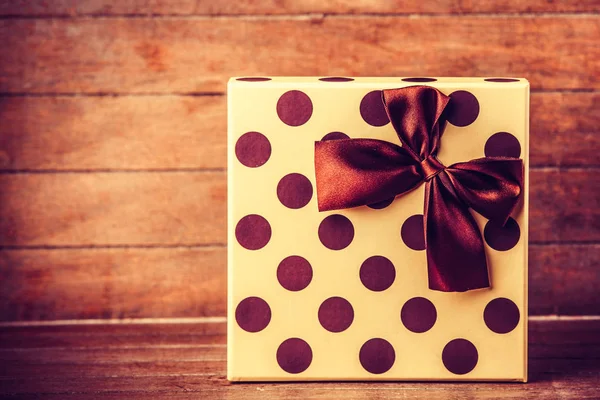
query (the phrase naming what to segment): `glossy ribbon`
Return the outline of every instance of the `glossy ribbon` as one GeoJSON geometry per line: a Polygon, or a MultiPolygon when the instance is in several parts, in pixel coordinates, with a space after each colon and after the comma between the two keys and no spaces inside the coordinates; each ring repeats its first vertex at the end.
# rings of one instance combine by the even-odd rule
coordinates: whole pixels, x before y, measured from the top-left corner
{"type": "Polygon", "coordinates": [[[446,120],[443,112],[451,99],[434,88],[425,86],[413,86],[400,89],[384,90],[382,96],[387,114],[403,146],[375,139],[347,139],[315,142],[316,183],[319,211],[342,209],[377,203],[408,192],[425,181],[424,229],[430,289],[448,292],[461,292],[490,286],[484,245],[480,230],[469,208],[489,219],[504,225],[518,202],[523,182],[523,163],[521,159],[505,157],[485,157],[445,167],[436,157],[446,120]]]}

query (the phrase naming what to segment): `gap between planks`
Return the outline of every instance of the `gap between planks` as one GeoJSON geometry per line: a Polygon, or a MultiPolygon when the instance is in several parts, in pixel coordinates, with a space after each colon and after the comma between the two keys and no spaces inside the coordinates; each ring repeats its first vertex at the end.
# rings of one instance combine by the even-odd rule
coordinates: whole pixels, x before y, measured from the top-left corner
{"type": "MultiPolygon", "coordinates": [[[[227,243],[208,243],[186,244],[172,244],[153,243],[149,244],[94,244],[72,245],[29,245],[7,246],[0,246],[0,251],[19,251],[52,250],[99,250],[122,249],[138,249],[149,250],[172,249],[218,249],[227,247],[227,243]]],[[[600,246],[600,241],[529,241],[529,247],[556,246],[600,246]]]]}
{"type": "MultiPolygon", "coordinates": [[[[0,322],[0,328],[11,327],[31,327],[62,326],[85,325],[136,325],[167,324],[223,324],[227,323],[227,316],[215,316],[213,317],[166,318],[137,318],[115,319],[84,319],[62,320],[34,321],[20,321],[0,322]]],[[[528,321],[533,322],[576,321],[600,321],[600,315],[534,315],[528,317],[528,321]]]]}
{"type": "MultiPolygon", "coordinates": [[[[75,174],[98,173],[214,173],[227,172],[227,168],[221,168],[151,168],[129,169],[96,168],[92,169],[26,169],[4,170],[0,170],[0,174],[4,174],[8,175],[13,174],[75,174]]],[[[586,165],[581,168],[586,170],[586,165]]]]}
{"type": "MultiPolygon", "coordinates": [[[[0,91],[0,97],[91,97],[217,97],[226,96],[227,92],[4,92],[0,91]]],[[[530,93],[583,93],[599,93],[600,89],[594,88],[556,88],[550,89],[534,88],[530,88],[530,93]]],[[[272,77],[281,77],[279,74],[272,77]]],[[[487,76],[480,76],[481,79],[487,76]]]]}
{"type": "MultiPolygon", "coordinates": [[[[226,173],[228,168],[163,168],[118,169],[106,168],[93,168],[91,169],[26,169],[4,170],[0,169],[0,175],[56,174],[111,174],[126,173],[128,174],[143,173],[226,173]]],[[[554,165],[538,165],[529,167],[529,171],[536,171],[559,172],[600,170],[600,165],[570,165],[566,166],[554,165]]]]}
{"type": "Polygon", "coordinates": [[[34,321],[20,321],[0,322],[0,327],[31,327],[84,325],[140,325],[163,324],[223,324],[227,322],[226,316],[215,316],[213,317],[199,317],[177,318],[135,318],[113,319],[84,319],[62,320],[34,321]]]}
{"type": "Polygon", "coordinates": [[[47,14],[27,15],[23,14],[1,15],[0,20],[15,19],[31,20],[76,19],[84,20],[89,19],[183,19],[192,20],[233,19],[256,20],[307,20],[332,18],[339,19],[349,19],[389,17],[413,19],[420,18],[445,18],[452,17],[457,18],[466,17],[489,18],[544,18],[563,17],[567,18],[590,17],[599,16],[600,12],[589,11],[581,12],[570,11],[566,12],[555,11],[557,12],[459,12],[452,13],[448,12],[437,13],[431,12],[413,13],[391,12],[333,13],[309,13],[287,14],[187,14],[165,13],[134,13],[112,14],[103,13],[61,14],[47,14]]]}

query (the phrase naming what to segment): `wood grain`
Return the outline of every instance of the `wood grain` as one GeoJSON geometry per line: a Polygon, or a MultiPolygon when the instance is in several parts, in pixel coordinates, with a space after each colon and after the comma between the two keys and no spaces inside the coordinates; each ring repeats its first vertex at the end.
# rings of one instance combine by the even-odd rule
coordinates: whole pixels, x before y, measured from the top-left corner
{"type": "Polygon", "coordinates": [[[73,347],[52,347],[43,349],[38,348],[18,349],[0,349],[0,362],[5,365],[10,362],[40,363],[47,359],[59,364],[68,364],[117,363],[124,359],[131,362],[176,361],[180,362],[195,361],[226,361],[226,345],[176,345],[140,346],[90,347],[77,348],[73,347]]]}
{"type": "MultiPolygon", "coordinates": [[[[557,399],[566,400],[597,399],[596,377],[589,362],[571,361],[568,366],[577,371],[587,368],[587,376],[565,382],[555,375],[544,376],[544,383],[511,386],[506,384],[485,384],[467,385],[453,384],[393,383],[331,384],[323,383],[275,385],[271,384],[245,385],[229,385],[223,380],[204,385],[190,385],[190,382],[198,382],[198,378],[181,380],[176,377],[161,380],[159,385],[166,388],[159,391],[152,386],[146,390],[135,390],[143,384],[136,380],[129,380],[129,390],[95,393],[80,393],[66,392],[42,394],[44,399],[78,399],[82,400],[101,399],[119,399],[124,398],[136,400],[146,399],[150,396],[154,399],[196,400],[200,396],[221,396],[229,400],[277,399],[286,400],[294,400],[300,396],[304,399],[311,400],[331,399],[368,400],[376,398],[411,400],[429,399],[434,400],[448,400],[460,398],[475,398],[485,400],[512,399],[517,400],[528,399],[557,399]]],[[[18,393],[18,399],[39,399],[40,395],[36,393],[26,394],[18,393]]],[[[549,362],[550,366],[554,366],[556,362],[549,362]]]]}
{"type": "Polygon", "coordinates": [[[222,168],[226,167],[226,108],[224,96],[129,96],[117,97],[107,96],[103,97],[0,97],[0,170],[54,170],[157,169],[222,168]]]}
{"type": "MultiPolygon", "coordinates": [[[[423,384],[417,383],[287,383],[228,384],[224,378],[226,346],[220,345],[191,345],[186,343],[189,333],[206,330],[206,324],[180,324],[181,332],[177,332],[176,324],[167,324],[166,329],[171,335],[165,342],[159,333],[166,327],[161,324],[127,327],[123,324],[97,325],[93,336],[88,329],[75,325],[56,327],[5,327],[0,329],[0,337],[11,342],[24,333],[31,336],[18,347],[0,349],[0,395],[15,395],[19,398],[75,398],[79,399],[104,398],[175,398],[282,399],[320,399],[327,398],[370,399],[374,398],[409,399],[448,399],[452,398],[511,399],[536,398],[595,399],[598,392],[600,342],[596,331],[600,328],[599,321],[577,321],[545,320],[529,322],[530,382],[526,384],[478,383],[474,385],[450,383],[423,384]],[[61,337],[78,338],[77,344],[38,347],[38,336],[43,343],[49,332],[60,342],[61,337]],[[124,330],[142,340],[136,345],[127,339],[122,344],[119,340],[124,330]],[[154,340],[160,340],[162,344],[152,344],[154,340]]],[[[202,333],[194,336],[202,342],[202,333]]]]}
{"type": "Polygon", "coordinates": [[[597,298],[600,291],[600,282],[598,268],[600,264],[600,245],[596,244],[589,245],[532,245],[529,249],[529,309],[531,314],[549,314],[596,315],[600,314],[600,303],[597,298]]]}
{"type": "MultiPolygon", "coordinates": [[[[218,372],[225,371],[225,360],[219,360],[158,360],[144,361],[136,360],[121,362],[111,362],[85,363],[85,374],[97,378],[132,378],[153,376],[158,370],[163,375],[192,376],[197,378],[204,377],[213,377],[218,372]]],[[[9,376],[17,376],[30,378],[46,379],[50,376],[54,378],[67,379],[81,375],[82,367],[81,363],[67,362],[59,362],[50,364],[33,361],[16,363],[12,359],[10,369],[3,370],[0,366],[0,381],[9,376]]],[[[103,353],[102,349],[99,353],[103,353]]]]}
{"type": "Polygon", "coordinates": [[[530,225],[529,240],[535,242],[565,241],[574,243],[598,241],[600,237],[600,197],[598,193],[600,186],[600,177],[597,169],[588,169],[558,170],[551,169],[540,171],[530,171],[530,214],[529,219],[530,225]]]}
{"type": "Polygon", "coordinates": [[[545,360],[533,363],[540,372],[540,379],[527,384],[485,383],[470,384],[450,383],[425,384],[421,383],[287,383],[230,384],[221,376],[207,376],[200,374],[128,377],[124,376],[108,377],[89,377],[85,376],[69,380],[63,378],[29,379],[20,377],[3,382],[5,393],[24,394],[32,394],[43,393],[45,399],[48,394],[73,395],[77,398],[132,398],[136,399],[152,397],[196,399],[200,396],[208,396],[202,398],[223,398],[235,400],[266,399],[339,399],[364,400],[376,398],[395,399],[430,399],[435,400],[465,398],[490,399],[597,399],[597,369],[592,361],[584,360],[572,360],[567,363],[563,361],[545,360]],[[546,373],[547,368],[559,370],[546,373]]]}
{"type": "Polygon", "coordinates": [[[600,146],[600,93],[595,92],[583,93],[535,93],[531,94],[530,135],[530,165],[535,167],[540,165],[555,166],[593,166],[599,164],[598,150],[600,146]]]}
{"type": "MultiPolygon", "coordinates": [[[[0,266],[4,279],[0,280],[0,321],[101,318],[174,317],[222,316],[226,314],[226,247],[215,248],[95,249],[20,250],[5,250],[0,252],[0,266]]],[[[600,303],[596,300],[600,289],[597,268],[600,263],[600,245],[535,245],[530,248],[530,291],[529,310],[531,314],[600,314],[600,303]]],[[[124,332],[120,340],[126,343],[129,333],[124,332]]],[[[0,337],[0,347],[7,347],[6,340],[0,337]]],[[[94,328],[87,328],[90,335],[94,328]]]]}
{"type": "Polygon", "coordinates": [[[193,321],[169,320],[169,322],[146,322],[140,323],[140,319],[130,320],[94,320],[92,324],[85,320],[76,320],[71,323],[53,324],[61,321],[53,321],[51,325],[42,325],[38,322],[32,321],[31,325],[24,326],[18,325],[0,325],[0,348],[7,349],[22,348],[69,347],[73,348],[96,347],[137,346],[184,345],[205,345],[209,344],[226,345],[226,325],[224,321],[213,322],[208,318],[204,321],[193,321]]]}
{"type": "Polygon", "coordinates": [[[134,249],[21,250],[0,252],[0,268],[4,277],[0,282],[0,320],[41,320],[64,319],[108,318],[224,316],[226,312],[226,250],[223,246],[214,248],[134,249]]]}
{"type": "Polygon", "coordinates": [[[307,17],[291,19],[235,18],[180,18],[52,19],[48,20],[8,19],[0,21],[0,37],[4,38],[3,51],[11,55],[0,62],[0,92],[22,93],[190,93],[224,92],[227,77],[239,75],[307,75],[410,76],[414,74],[454,76],[515,75],[528,77],[535,89],[600,89],[600,48],[596,45],[600,32],[600,21],[595,15],[561,16],[491,16],[487,17],[463,16],[459,19],[450,16],[394,17],[307,17]]]}
{"type": "Polygon", "coordinates": [[[0,15],[15,16],[39,16],[122,15],[205,15],[272,14],[323,13],[333,14],[352,13],[384,13],[389,14],[422,13],[432,14],[457,13],[548,12],[583,12],[600,10],[598,2],[591,0],[572,1],[524,0],[491,0],[484,2],[442,0],[424,2],[416,0],[401,1],[397,0],[382,1],[364,0],[355,1],[349,0],[322,1],[318,0],[247,0],[235,1],[227,0],[214,2],[193,0],[174,0],[158,2],[154,0],[122,0],[118,1],[104,0],[0,0],[0,15]]]}
{"type": "MultiPolygon", "coordinates": [[[[7,174],[0,175],[0,246],[56,246],[191,245],[225,244],[226,240],[226,177],[224,172],[164,173],[148,174],[122,173],[7,174]]],[[[595,169],[566,170],[545,169],[532,171],[530,175],[530,240],[534,242],[563,241],[576,243],[600,240],[600,199],[597,195],[598,175],[595,169]]]]}
{"type": "Polygon", "coordinates": [[[226,181],[224,172],[198,172],[192,173],[176,172],[151,174],[117,173],[18,174],[12,175],[0,175],[0,244],[11,246],[58,246],[203,244],[224,243],[226,228],[226,181]]]}
{"type": "MultiPolygon", "coordinates": [[[[27,97],[0,97],[0,162],[0,171],[30,170],[64,170],[159,170],[209,168],[226,168],[226,111],[225,96],[138,96],[68,97],[63,96],[27,97]]],[[[531,119],[530,160],[531,166],[600,166],[597,150],[600,146],[600,93],[553,93],[532,93],[531,104],[531,119]]]]}

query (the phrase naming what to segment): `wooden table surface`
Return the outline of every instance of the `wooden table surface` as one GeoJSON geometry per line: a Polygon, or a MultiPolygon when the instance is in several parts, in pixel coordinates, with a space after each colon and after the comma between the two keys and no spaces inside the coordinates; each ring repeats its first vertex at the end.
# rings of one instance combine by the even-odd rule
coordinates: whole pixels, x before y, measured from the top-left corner
{"type": "Polygon", "coordinates": [[[102,398],[155,399],[171,398],[182,399],[347,399],[497,399],[596,399],[600,398],[600,318],[574,321],[562,319],[531,319],[530,324],[530,383],[376,383],[356,382],[334,383],[228,383],[225,377],[226,365],[226,330],[224,318],[203,319],[115,321],[111,323],[91,321],[83,323],[22,324],[4,325],[0,330],[0,398],[93,399],[102,398]]]}

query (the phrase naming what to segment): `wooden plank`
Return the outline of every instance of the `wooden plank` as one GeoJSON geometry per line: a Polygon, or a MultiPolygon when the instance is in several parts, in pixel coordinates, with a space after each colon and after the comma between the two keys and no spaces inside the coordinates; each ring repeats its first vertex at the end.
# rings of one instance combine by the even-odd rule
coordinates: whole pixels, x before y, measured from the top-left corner
{"type": "Polygon", "coordinates": [[[108,97],[0,97],[0,170],[71,170],[207,168],[224,168],[226,164],[226,108],[224,96],[197,96],[108,97]]]}
{"type": "Polygon", "coordinates": [[[550,166],[597,165],[600,161],[596,150],[600,148],[600,115],[597,111],[600,107],[600,93],[593,92],[589,93],[532,93],[531,98],[530,133],[530,162],[532,166],[545,165],[550,166]]]}
{"type": "MultiPolygon", "coordinates": [[[[0,270],[5,278],[0,281],[0,320],[7,321],[100,318],[171,317],[226,316],[226,248],[138,249],[68,249],[46,250],[5,250],[0,252],[0,270]]],[[[543,314],[600,315],[600,310],[596,295],[600,292],[600,283],[597,278],[597,267],[600,263],[600,245],[535,245],[530,248],[530,299],[529,310],[531,314],[543,314]]],[[[116,339],[107,338],[93,326],[89,326],[84,332],[73,337],[60,336],[69,342],[56,344],[54,334],[36,338],[39,344],[44,337],[49,345],[80,345],[81,340],[107,346],[112,339],[116,344],[140,343],[140,336],[121,331],[116,339]]],[[[22,328],[15,344],[0,334],[0,347],[22,346],[38,330],[22,328]]],[[[173,339],[164,326],[152,339],[159,343],[173,339]]],[[[203,332],[189,332],[180,342],[188,344],[197,343],[197,335],[203,332]]]]}
{"type": "Polygon", "coordinates": [[[495,0],[480,2],[441,0],[426,2],[415,0],[402,1],[398,0],[382,1],[360,0],[361,1],[341,0],[324,2],[317,0],[283,0],[225,1],[211,2],[192,0],[171,0],[167,2],[159,2],[152,0],[121,0],[117,2],[109,0],[0,0],[0,15],[11,16],[66,16],[99,15],[105,16],[120,15],[200,15],[279,14],[324,13],[330,14],[387,13],[397,14],[410,13],[444,14],[449,13],[492,13],[515,12],[583,12],[600,10],[598,2],[591,0],[583,0],[575,2],[563,1],[558,2],[543,0],[519,0],[515,1],[495,0]]]}
{"type": "Polygon", "coordinates": [[[133,323],[125,321],[117,323],[110,323],[103,320],[95,320],[91,324],[89,320],[59,325],[44,325],[39,321],[32,321],[30,325],[6,325],[0,326],[0,348],[7,349],[13,348],[50,347],[85,347],[147,346],[177,344],[184,345],[213,344],[222,345],[226,344],[226,325],[221,317],[218,322],[196,322],[198,319],[186,319],[186,322],[161,322],[133,323]]]}
{"type": "Polygon", "coordinates": [[[298,18],[167,18],[159,19],[137,18],[44,19],[7,19],[0,21],[0,37],[4,38],[3,50],[12,57],[0,61],[0,91],[15,93],[179,93],[224,92],[227,77],[238,75],[309,75],[406,76],[417,75],[446,76],[515,75],[528,77],[535,89],[600,89],[600,48],[596,45],[600,32],[600,21],[595,15],[563,16],[466,16],[458,18],[450,16],[394,17],[333,17],[313,16],[298,18]]]}
{"type": "Polygon", "coordinates": [[[595,169],[582,169],[563,171],[551,169],[547,170],[530,172],[530,226],[529,239],[534,242],[567,241],[571,242],[596,241],[600,238],[600,198],[597,191],[600,186],[600,177],[595,169]]]}
{"type": "MultiPolygon", "coordinates": [[[[224,172],[185,172],[163,173],[92,173],[32,174],[0,174],[0,246],[73,246],[140,245],[147,246],[224,244],[226,240],[226,181],[224,172]]],[[[578,169],[566,170],[545,169],[531,171],[530,178],[531,205],[530,210],[530,241],[546,241],[590,242],[600,240],[600,199],[597,194],[599,176],[595,169],[578,169]]]]}
{"type": "Polygon", "coordinates": [[[0,244],[11,246],[25,245],[40,246],[138,245],[201,244],[225,243],[226,226],[226,181],[224,172],[188,172],[147,174],[117,173],[18,174],[12,175],[0,175],[0,244]]]}
{"type": "Polygon", "coordinates": [[[597,317],[593,318],[580,317],[564,318],[542,317],[538,320],[529,320],[529,350],[531,358],[553,358],[557,359],[564,358],[576,358],[580,357],[585,358],[599,358],[600,335],[597,334],[600,329],[600,321],[597,317]],[[586,353],[583,349],[589,348],[593,351],[586,353]],[[579,346],[580,350],[575,349],[579,346]]]}
{"type": "MultiPolygon", "coordinates": [[[[0,97],[0,171],[29,170],[145,170],[200,168],[226,168],[226,111],[225,96],[177,96],[27,97],[0,97]]],[[[600,92],[582,93],[543,92],[531,94],[531,166],[546,166],[600,165],[600,158],[596,157],[596,149],[600,148],[600,113],[596,112],[600,104],[600,92]]]]}
{"type": "Polygon", "coordinates": [[[559,314],[584,315],[589,314],[600,315],[600,305],[598,301],[598,293],[600,293],[600,282],[598,269],[600,265],[600,245],[595,244],[591,245],[554,245],[546,246],[534,245],[529,248],[529,309],[531,314],[559,314]]]}
{"type": "Polygon", "coordinates": [[[222,247],[215,248],[125,249],[28,250],[0,251],[0,270],[5,278],[0,281],[0,320],[34,320],[107,318],[226,316],[226,250],[222,247]]]}

